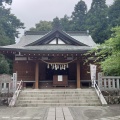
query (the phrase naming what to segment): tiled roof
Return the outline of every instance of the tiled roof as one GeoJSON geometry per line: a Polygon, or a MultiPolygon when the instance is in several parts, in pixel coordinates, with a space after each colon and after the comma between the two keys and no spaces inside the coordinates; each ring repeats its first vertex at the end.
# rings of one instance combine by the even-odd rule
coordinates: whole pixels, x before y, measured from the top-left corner
{"type": "Polygon", "coordinates": [[[42,51],[80,51],[89,50],[93,47],[97,45],[96,44],[92,39],[91,36],[84,32],[80,33],[82,32],[67,32],[67,33],[63,31],[61,32],[63,32],[71,37],[77,41],[82,43],[86,45],[87,46],[83,46],[67,45],[68,44],[64,45],[48,45],[50,44],[46,45],[32,46],[25,46],[32,43],[36,41],[41,39],[42,38],[46,35],[50,33],[48,32],[49,33],[45,32],[31,32],[28,31],[26,32],[25,33],[17,44],[16,44],[5,46],[0,47],[0,48],[5,49],[9,49],[24,50],[42,51]]]}

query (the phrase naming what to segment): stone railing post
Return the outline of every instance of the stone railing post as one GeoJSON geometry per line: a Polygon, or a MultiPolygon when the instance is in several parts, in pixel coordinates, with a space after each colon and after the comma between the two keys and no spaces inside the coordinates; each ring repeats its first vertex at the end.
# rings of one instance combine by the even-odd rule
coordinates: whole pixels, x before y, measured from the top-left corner
{"type": "Polygon", "coordinates": [[[99,72],[98,75],[98,86],[100,89],[101,90],[103,88],[102,83],[102,72],[99,72]]]}

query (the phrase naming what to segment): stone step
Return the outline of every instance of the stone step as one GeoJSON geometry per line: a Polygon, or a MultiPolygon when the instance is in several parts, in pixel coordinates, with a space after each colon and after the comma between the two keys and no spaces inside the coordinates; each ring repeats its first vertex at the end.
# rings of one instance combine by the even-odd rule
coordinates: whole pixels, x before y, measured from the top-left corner
{"type": "Polygon", "coordinates": [[[29,103],[27,104],[32,103],[37,103],[35,104],[42,103],[78,103],[89,102],[87,103],[92,102],[98,102],[98,98],[97,100],[88,100],[84,99],[78,100],[72,100],[66,99],[68,100],[18,100],[18,103],[27,103],[25,104],[29,103]]]}
{"type": "Polygon", "coordinates": [[[94,90],[89,89],[87,90],[83,89],[85,90],[81,89],[77,90],[78,89],[74,90],[70,89],[71,90],[56,90],[58,89],[54,90],[37,90],[31,89],[33,90],[23,90],[23,92],[44,92],[42,93],[49,92],[94,92],[94,90]]]}
{"type": "Polygon", "coordinates": [[[36,90],[32,89],[34,90],[23,90],[20,94],[18,99],[16,103],[16,106],[22,106],[20,107],[25,106],[32,107],[49,106],[90,106],[101,105],[96,93],[95,90],[91,89],[84,89],[86,90],[82,89],[76,89],[72,90],[74,89],[67,90],[69,89],[65,90],[54,90],[56,89],[48,90],[36,90]]]}
{"type": "Polygon", "coordinates": [[[20,95],[27,96],[31,95],[34,96],[36,95],[39,96],[37,95],[42,96],[54,96],[52,95],[57,96],[65,96],[63,95],[70,96],[83,96],[81,95],[85,96],[90,95],[88,96],[92,95],[96,95],[96,93],[64,93],[58,94],[54,93],[53,95],[53,93],[45,94],[35,94],[33,93],[29,94],[31,93],[27,94],[23,94],[23,93],[20,95]]]}
{"type": "Polygon", "coordinates": [[[74,100],[74,99],[78,100],[85,99],[90,100],[88,99],[94,100],[98,100],[98,97],[96,96],[92,96],[88,97],[90,96],[84,97],[81,98],[81,96],[79,97],[80,96],[72,97],[69,96],[68,98],[67,96],[63,97],[54,97],[56,98],[50,97],[36,97],[38,96],[34,97],[25,97],[27,96],[23,97],[21,97],[20,95],[19,100],[47,100],[45,99],[49,100],[47,99],[52,100],[57,100],[62,99],[63,100],[70,99],[74,100]]]}
{"type": "Polygon", "coordinates": [[[48,107],[52,106],[50,107],[64,106],[100,106],[102,105],[98,102],[99,103],[41,103],[37,104],[35,103],[29,104],[21,103],[23,104],[19,104],[16,106],[27,107],[48,107]]]}
{"type": "Polygon", "coordinates": [[[69,93],[67,94],[72,93],[94,93],[96,91],[45,91],[47,92],[43,91],[23,91],[23,93],[27,94],[28,93],[29,95],[29,92],[36,94],[36,93],[45,94],[49,94],[52,93],[50,94],[54,93],[52,94],[56,93],[58,94],[65,93],[69,93]]]}
{"type": "Polygon", "coordinates": [[[35,95],[40,96],[54,96],[52,95],[57,96],[86,96],[90,95],[88,96],[95,95],[97,94],[95,93],[91,93],[93,94],[85,93],[87,94],[83,93],[85,94],[80,93],[76,94],[77,93],[73,94],[75,93],[71,94],[64,93],[62,94],[50,94],[52,93],[48,94],[31,94],[33,93],[25,94],[22,93],[19,95],[24,96],[37,96],[35,95]]]}
{"type": "Polygon", "coordinates": [[[60,96],[54,96],[56,95],[50,96],[38,96],[40,95],[36,96],[34,95],[30,95],[24,96],[23,95],[18,98],[31,98],[29,97],[34,98],[36,97],[41,98],[54,98],[55,99],[60,98],[58,99],[62,98],[60,99],[64,98],[63,99],[69,98],[67,99],[74,98],[78,99],[83,98],[90,99],[94,98],[98,98],[98,97],[93,95],[89,97],[89,95],[87,96],[83,95],[85,96],[76,96],[78,95],[74,96],[76,95],[72,96],[64,96],[66,95],[60,96]]]}
{"type": "Polygon", "coordinates": [[[89,99],[93,100],[96,99],[100,99],[96,96],[89,96],[91,97],[87,96],[41,96],[43,97],[39,96],[21,96],[17,99],[24,100],[28,100],[26,99],[30,100],[28,99],[33,100],[47,100],[45,99],[49,100],[47,99],[52,100],[54,100],[65,99],[63,100],[68,99],[78,99],[76,100],[83,99],[89,99]]]}
{"type": "Polygon", "coordinates": [[[94,91],[94,88],[89,88],[91,89],[86,88],[88,89],[24,89],[23,92],[31,92],[29,91],[34,92],[51,92],[51,91],[53,92],[56,91],[54,92],[59,91],[57,92],[62,91],[73,91],[71,92],[76,91],[94,91]]]}
{"type": "Polygon", "coordinates": [[[70,90],[58,90],[54,91],[50,90],[49,91],[47,90],[43,91],[39,90],[33,91],[35,90],[31,91],[33,90],[26,91],[28,90],[23,90],[22,92],[27,94],[28,93],[29,95],[29,92],[34,93],[43,93],[44,94],[55,93],[59,94],[60,93],[88,93],[86,92],[91,93],[96,92],[93,90],[72,90],[74,91],[70,90]]]}

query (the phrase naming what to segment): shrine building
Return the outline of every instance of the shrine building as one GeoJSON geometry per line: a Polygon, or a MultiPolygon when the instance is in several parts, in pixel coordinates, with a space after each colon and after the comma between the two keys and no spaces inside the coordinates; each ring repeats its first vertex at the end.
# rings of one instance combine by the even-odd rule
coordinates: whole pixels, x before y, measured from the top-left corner
{"type": "Polygon", "coordinates": [[[66,32],[61,29],[54,29],[48,32],[44,31],[37,32],[31,31],[26,31],[20,40],[17,44],[9,45],[0,47],[0,52],[6,56],[10,57],[13,61],[13,73],[17,72],[17,79],[18,83],[21,79],[22,80],[24,84],[23,84],[25,88],[43,89],[46,88],[50,89],[51,88],[61,88],[65,87],[66,89],[69,88],[81,88],[85,86],[89,86],[90,82],[91,82],[90,77],[90,68],[89,63],[84,63],[87,58],[84,54],[89,51],[94,47],[96,46],[96,44],[91,37],[88,32],[71,32],[73,31],[66,32]]]}

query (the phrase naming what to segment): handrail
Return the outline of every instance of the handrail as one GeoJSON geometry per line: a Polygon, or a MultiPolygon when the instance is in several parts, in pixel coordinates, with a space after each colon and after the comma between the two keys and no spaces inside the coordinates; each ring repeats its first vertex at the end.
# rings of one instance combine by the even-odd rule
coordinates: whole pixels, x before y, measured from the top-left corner
{"type": "Polygon", "coordinates": [[[95,80],[94,82],[94,87],[99,98],[102,104],[103,105],[107,105],[107,103],[104,97],[103,96],[101,91],[96,82],[95,80]]]}
{"type": "Polygon", "coordinates": [[[9,104],[10,107],[11,105],[11,107],[15,105],[17,99],[22,88],[22,82],[24,81],[21,80],[17,88],[17,89],[14,94],[9,104]]]}

